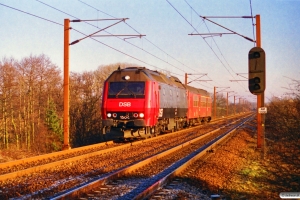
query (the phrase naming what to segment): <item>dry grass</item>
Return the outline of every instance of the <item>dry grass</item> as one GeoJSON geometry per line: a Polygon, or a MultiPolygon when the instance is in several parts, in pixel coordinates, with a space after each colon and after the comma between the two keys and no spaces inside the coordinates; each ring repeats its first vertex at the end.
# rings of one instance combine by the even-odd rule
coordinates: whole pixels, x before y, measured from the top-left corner
{"type": "Polygon", "coordinates": [[[248,129],[245,129],[238,132],[231,140],[201,163],[200,167],[195,175],[197,180],[192,180],[198,182],[199,186],[208,190],[212,193],[217,193],[221,194],[227,199],[280,199],[279,194],[282,192],[300,192],[300,165],[299,161],[300,149],[296,146],[290,145],[280,142],[272,143],[268,141],[264,158],[260,150],[256,149],[257,142],[256,137],[256,133],[248,129]]]}

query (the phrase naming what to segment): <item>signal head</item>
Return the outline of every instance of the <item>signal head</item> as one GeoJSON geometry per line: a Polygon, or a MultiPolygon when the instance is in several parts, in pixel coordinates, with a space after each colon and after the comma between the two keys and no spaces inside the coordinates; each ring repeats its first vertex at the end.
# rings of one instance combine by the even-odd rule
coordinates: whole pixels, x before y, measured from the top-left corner
{"type": "Polygon", "coordinates": [[[265,89],[265,63],[265,53],[263,49],[259,47],[254,47],[249,51],[248,58],[248,70],[249,68],[248,75],[248,79],[249,83],[248,85],[249,91],[253,94],[257,95],[263,93],[265,89]]]}

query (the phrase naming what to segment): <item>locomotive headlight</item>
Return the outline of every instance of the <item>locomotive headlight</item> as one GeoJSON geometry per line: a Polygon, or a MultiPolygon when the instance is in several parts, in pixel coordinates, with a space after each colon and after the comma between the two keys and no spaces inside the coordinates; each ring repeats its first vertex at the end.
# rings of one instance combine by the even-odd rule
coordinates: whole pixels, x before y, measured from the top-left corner
{"type": "Polygon", "coordinates": [[[111,113],[107,113],[107,117],[110,118],[112,116],[111,113]]]}
{"type": "Polygon", "coordinates": [[[124,80],[129,80],[130,78],[129,74],[128,76],[127,74],[124,78],[126,79],[124,80]]]}
{"type": "Polygon", "coordinates": [[[144,116],[144,113],[140,113],[139,116],[141,118],[145,117],[144,116]]]}

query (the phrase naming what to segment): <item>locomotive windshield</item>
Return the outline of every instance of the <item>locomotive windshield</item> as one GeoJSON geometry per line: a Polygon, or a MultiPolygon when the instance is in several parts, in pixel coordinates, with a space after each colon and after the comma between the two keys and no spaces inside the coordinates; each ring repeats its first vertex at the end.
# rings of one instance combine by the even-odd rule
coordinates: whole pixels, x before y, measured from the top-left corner
{"type": "Polygon", "coordinates": [[[144,98],[145,96],[144,91],[145,93],[145,82],[110,82],[109,85],[108,94],[108,98],[144,98]]]}

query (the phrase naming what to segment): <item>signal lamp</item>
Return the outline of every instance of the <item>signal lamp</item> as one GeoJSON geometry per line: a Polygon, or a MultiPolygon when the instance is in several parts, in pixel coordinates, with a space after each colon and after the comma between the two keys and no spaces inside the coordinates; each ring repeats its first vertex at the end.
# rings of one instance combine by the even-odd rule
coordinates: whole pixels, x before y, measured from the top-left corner
{"type": "Polygon", "coordinates": [[[261,82],[259,77],[255,77],[251,79],[249,79],[249,85],[250,91],[257,91],[261,89],[260,82],[261,84],[261,82]]]}
{"type": "Polygon", "coordinates": [[[137,118],[138,117],[138,113],[134,113],[133,116],[133,117],[137,118]]]}
{"type": "Polygon", "coordinates": [[[251,93],[256,95],[261,94],[265,91],[266,83],[265,76],[266,78],[266,68],[265,57],[266,57],[265,53],[263,49],[259,47],[254,47],[249,51],[248,58],[248,85],[249,90],[251,93]]]}
{"type": "Polygon", "coordinates": [[[114,112],[112,116],[115,118],[117,117],[117,114],[115,113],[114,112]]]}

